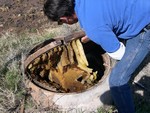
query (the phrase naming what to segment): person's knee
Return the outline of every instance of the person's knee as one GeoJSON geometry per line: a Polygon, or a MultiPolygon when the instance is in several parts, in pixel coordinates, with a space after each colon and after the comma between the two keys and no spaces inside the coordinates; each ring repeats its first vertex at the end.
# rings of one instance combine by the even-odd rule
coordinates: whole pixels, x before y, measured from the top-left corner
{"type": "Polygon", "coordinates": [[[109,79],[109,86],[112,87],[120,85],[117,83],[119,82],[115,80],[115,78],[110,76],[109,79]]]}
{"type": "Polygon", "coordinates": [[[109,77],[109,86],[112,87],[117,87],[122,86],[128,83],[128,80],[121,76],[116,76],[118,75],[113,76],[113,75],[109,77]]]}

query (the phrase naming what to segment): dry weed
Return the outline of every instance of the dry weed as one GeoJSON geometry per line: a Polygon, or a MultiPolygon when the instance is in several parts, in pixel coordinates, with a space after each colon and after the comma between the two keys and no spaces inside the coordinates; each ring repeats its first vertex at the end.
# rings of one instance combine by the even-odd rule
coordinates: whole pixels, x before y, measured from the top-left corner
{"type": "MultiPolygon", "coordinates": [[[[21,70],[21,58],[22,54],[24,55],[36,45],[41,42],[42,42],[47,39],[52,38],[59,35],[65,35],[70,33],[68,32],[75,31],[76,29],[76,25],[75,28],[69,29],[70,26],[66,27],[67,26],[62,26],[59,30],[58,28],[51,30],[51,29],[44,32],[45,33],[40,33],[40,31],[37,31],[37,34],[26,33],[18,34],[9,32],[1,33],[0,38],[0,112],[4,113],[13,112],[19,112],[22,101],[25,98],[26,90],[23,83],[23,78],[21,70]],[[60,32],[64,30],[66,32],[60,32]]],[[[39,111],[43,113],[44,110],[40,109],[30,98],[26,98],[28,99],[25,102],[25,109],[27,113],[32,112],[39,112],[39,111]]]]}

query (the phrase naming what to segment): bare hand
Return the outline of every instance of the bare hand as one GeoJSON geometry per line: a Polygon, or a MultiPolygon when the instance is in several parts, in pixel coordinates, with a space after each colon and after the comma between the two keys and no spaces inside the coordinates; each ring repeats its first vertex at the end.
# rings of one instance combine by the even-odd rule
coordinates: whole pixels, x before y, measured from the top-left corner
{"type": "Polygon", "coordinates": [[[86,43],[90,41],[90,39],[86,36],[85,36],[81,38],[81,42],[86,43]]]}

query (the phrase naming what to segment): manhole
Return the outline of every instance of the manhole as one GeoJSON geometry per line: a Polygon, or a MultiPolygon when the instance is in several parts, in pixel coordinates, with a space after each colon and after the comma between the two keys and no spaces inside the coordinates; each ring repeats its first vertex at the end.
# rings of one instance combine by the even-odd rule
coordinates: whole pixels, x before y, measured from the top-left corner
{"type": "Polygon", "coordinates": [[[109,73],[110,69],[110,60],[103,50],[100,46],[91,41],[87,43],[83,44],[80,40],[85,35],[84,32],[78,32],[68,36],[55,39],[50,39],[38,45],[31,50],[28,54],[24,62],[25,72],[28,78],[26,86],[32,90],[31,94],[32,96],[38,104],[44,107],[55,107],[59,109],[66,110],[76,108],[87,109],[89,106],[95,109],[98,105],[96,103],[101,100],[97,98],[95,105],[93,107],[89,105],[88,99],[90,102],[92,96],[98,96],[102,95],[98,93],[103,92],[97,90],[107,90],[105,89],[98,89],[106,79],[109,73]]]}

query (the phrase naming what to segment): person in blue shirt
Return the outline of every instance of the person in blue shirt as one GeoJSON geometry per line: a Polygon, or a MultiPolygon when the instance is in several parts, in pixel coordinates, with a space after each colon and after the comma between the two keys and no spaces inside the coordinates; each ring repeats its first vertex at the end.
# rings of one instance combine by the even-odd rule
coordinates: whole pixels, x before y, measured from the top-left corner
{"type": "Polygon", "coordinates": [[[47,0],[44,5],[44,12],[50,20],[57,21],[60,23],[73,24],[79,22],[81,27],[86,32],[86,36],[82,38],[82,42],[89,40],[91,40],[98,44],[105,50],[108,55],[114,59],[118,60],[117,64],[113,68],[109,78],[109,84],[112,97],[117,108],[119,113],[135,113],[134,104],[130,87],[128,83],[133,73],[141,63],[145,57],[149,54],[150,48],[150,31],[148,27],[150,23],[150,0],[143,0],[145,1],[139,0],[47,0]],[[127,41],[125,45],[119,40],[122,39],[127,41]]]}

